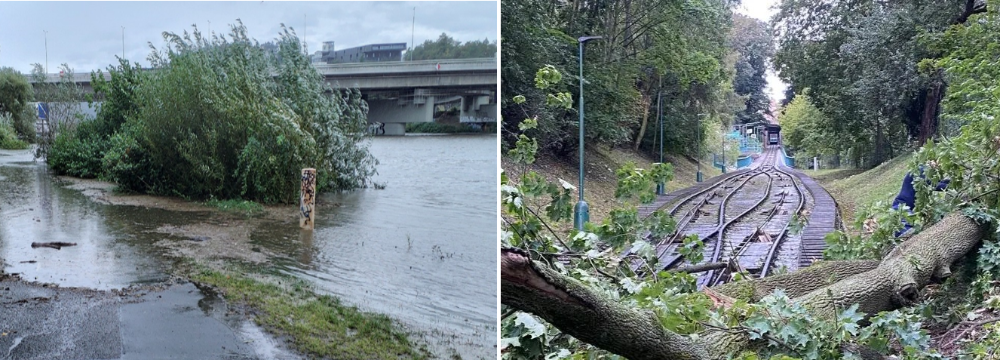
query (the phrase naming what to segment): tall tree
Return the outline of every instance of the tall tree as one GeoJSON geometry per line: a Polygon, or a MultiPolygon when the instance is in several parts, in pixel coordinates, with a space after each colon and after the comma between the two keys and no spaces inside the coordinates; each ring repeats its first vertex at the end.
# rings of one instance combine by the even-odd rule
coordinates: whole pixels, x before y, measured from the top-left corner
{"type": "Polygon", "coordinates": [[[770,100],[765,91],[767,85],[766,74],[768,67],[768,61],[774,51],[770,30],[765,22],[739,14],[734,14],[732,31],[730,35],[729,46],[731,50],[738,54],[734,84],[734,89],[737,94],[746,97],[744,109],[737,114],[737,123],[747,123],[764,121],[764,114],[770,115],[770,100]]]}

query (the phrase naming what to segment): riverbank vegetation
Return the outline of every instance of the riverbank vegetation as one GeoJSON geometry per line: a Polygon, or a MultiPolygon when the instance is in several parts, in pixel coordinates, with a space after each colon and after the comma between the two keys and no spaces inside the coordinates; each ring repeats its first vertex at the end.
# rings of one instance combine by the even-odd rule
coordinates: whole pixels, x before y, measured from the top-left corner
{"type": "Polygon", "coordinates": [[[28,143],[20,139],[17,134],[13,125],[14,121],[9,114],[4,113],[0,113],[0,149],[11,150],[16,150],[25,149],[28,147],[28,143]]]}
{"type": "Polygon", "coordinates": [[[482,133],[483,131],[467,124],[453,123],[443,123],[421,122],[415,123],[406,123],[405,131],[408,133],[482,133]]]}
{"type": "Polygon", "coordinates": [[[319,295],[304,281],[282,276],[252,275],[244,269],[227,269],[219,270],[206,268],[194,271],[189,278],[198,283],[210,286],[220,291],[232,305],[248,307],[256,314],[253,318],[256,323],[281,336],[287,336],[295,349],[311,357],[345,359],[424,359],[429,357],[429,352],[411,341],[399,325],[385,315],[362,312],[355,307],[342,304],[337,298],[327,295],[319,295]]]}
{"type": "MultiPolygon", "coordinates": [[[[826,262],[766,281],[737,278],[733,284],[700,291],[692,274],[655,270],[641,265],[657,263],[656,251],[645,239],[647,235],[672,232],[674,222],[662,213],[643,220],[635,217],[635,205],[651,201],[653,183],[671,179],[670,166],[656,165],[644,170],[627,167],[617,171],[620,210],[581,231],[562,231],[562,225],[573,220],[572,184],[546,181],[530,171],[516,176],[504,173],[501,180],[501,352],[504,359],[548,358],[819,359],[939,359],[993,359],[1000,348],[996,324],[1000,319],[1000,236],[996,229],[1000,218],[1000,131],[1000,95],[993,86],[1000,78],[1000,46],[1000,16],[993,6],[986,14],[974,14],[935,36],[935,57],[922,58],[919,68],[939,73],[949,85],[941,97],[941,123],[957,127],[936,140],[932,137],[911,157],[851,181],[893,176],[899,167],[912,172],[922,165],[928,182],[916,181],[917,196],[915,214],[889,209],[888,203],[859,210],[857,233],[835,232],[827,236],[826,262]],[[903,227],[903,219],[915,226],[907,243],[892,234],[903,227]],[[943,178],[952,179],[946,191],[932,191],[943,178]]],[[[513,95],[505,100],[522,104],[538,98],[531,106],[550,112],[566,111],[573,105],[555,70],[537,72],[535,97],[513,95]]],[[[517,139],[503,155],[516,164],[533,164],[544,144],[533,136],[544,119],[531,112],[518,115],[517,139]]],[[[841,10],[880,14],[886,7],[909,3],[856,2],[841,10]]],[[[841,69],[832,54],[798,59],[841,69]]],[[[871,136],[879,131],[874,122],[854,129],[871,136]]],[[[699,263],[701,251],[689,251],[686,260],[699,263]]],[[[857,198],[881,198],[876,188],[857,198]]],[[[802,11],[829,11],[831,7],[803,7],[802,11]]],[[[899,177],[885,181],[885,188],[898,186],[899,177]]],[[[782,10],[802,2],[785,1],[782,10]]],[[[684,247],[698,249],[698,243],[684,242],[684,247]]],[[[898,89],[886,88],[886,94],[898,95],[898,89]]],[[[867,161],[876,156],[867,153],[858,160],[867,161]]],[[[848,148],[857,145],[845,138],[848,148]]]]}
{"type": "Polygon", "coordinates": [[[7,149],[21,149],[25,147],[24,143],[33,142],[35,135],[35,121],[34,110],[30,103],[34,96],[34,92],[26,77],[11,67],[0,67],[0,116],[3,120],[0,138],[0,147],[7,149]],[[10,138],[11,134],[17,138],[10,138]]]}
{"type": "Polygon", "coordinates": [[[152,69],[142,69],[126,60],[108,69],[110,80],[93,73],[94,100],[102,101],[95,119],[79,122],[59,122],[46,160],[57,173],[83,177],[97,177],[113,181],[126,191],[200,199],[243,199],[266,203],[292,203],[298,198],[300,169],[310,167],[318,169],[318,190],[338,190],[366,187],[377,162],[367,150],[366,105],[357,89],[329,89],[301,51],[300,40],[288,29],[279,34],[276,51],[266,50],[247,36],[245,27],[239,22],[231,27],[228,36],[204,38],[197,28],[179,35],[165,31],[166,49],[151,48],[152,69]]]}

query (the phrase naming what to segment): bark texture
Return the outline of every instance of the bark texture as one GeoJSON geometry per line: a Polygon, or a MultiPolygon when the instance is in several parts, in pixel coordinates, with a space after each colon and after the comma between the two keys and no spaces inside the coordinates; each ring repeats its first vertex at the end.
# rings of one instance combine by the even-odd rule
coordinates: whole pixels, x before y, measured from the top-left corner
{"type": "MultiPolygon", "coordinates": [[[[501,302],[518,310],[529,312],[539,316],[566,333],[593,345],[631,359],[721,359],[729,353],[753,349],[755,345],[745,334],[715,330],[703,332],[697,340],[662,329],[653,313],[621,305],[598,289],[591,289],[581,283],[529,258],[527,254],[519,250],[503,249],[501,253],[501,302]]],[[[794,273],[718,287],[713,292],[722,295],[756,301],[775,289],[782,288],[796,302],[803,304],[817,317],[835,317],[836,311],[859,303],[859,311],[870,315],[914,304],[921,289],[933,280],[951,276],[951,264],[978,246],[986,228],[961,214],[952,214],[898,246],[881,261],[834,261],[818,264],[794,273]]]]}
{"type": "Polygon", "coordinates": [[[561,274],[542,263],[530,260],[527,254],[518,250],[501,249],[501,302],[518,310],[529,312],[539,316],[566,333],[586,342],[633,360],[650,359],[707,359],[708,355],[705,348],[694,343],[687,337],[663,329],[653,313],[621,305],[599,291],[591,289],[574,279],[561,274]]]}
{"type": "Polygon", "coordinates": [[[879,264],[880,260],[845,260],[841,261],[821,261],[814,263],[810,266],[792,273],[771,276],[763,278],[724,284],[712,289],[716,292],[737,299],[749,302],[756,302],[777,289],[782,289],[788,297],[793,298],[807,294],[821,287],[829,285],[851,276],[875,269],[879,264]]]}

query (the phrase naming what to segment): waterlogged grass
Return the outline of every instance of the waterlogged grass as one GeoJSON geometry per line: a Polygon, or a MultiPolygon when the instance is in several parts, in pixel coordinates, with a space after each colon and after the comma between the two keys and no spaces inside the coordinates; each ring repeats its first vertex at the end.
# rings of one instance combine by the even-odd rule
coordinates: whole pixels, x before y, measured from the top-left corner
{"type": "Polygon", "coordinates": [[[312,357],[343,359],[426,359],[430,355],[425,348],[416,346],[403,331],[399,330],[393,320],[384,315],[362,312],[355,307],[341,304],[338,298],[325,295],[317,295],[304,281],[281,277],[277,284],[249,277],[243,272],[203,269],[192,275],[191,280],[216,287],[228,301],[250,307],[256,312],[255,321],[270,331],[281,336],[287,336],[295,349],[312,357]]]}
{"type": "Polygon", "coordinates": [[[206,206],[214,207],[223,211],[249,217],[259,215],[264,213],[264,206],[254,201],[242,200],[219,200],[213,199],[205,202],[206,206]]]}

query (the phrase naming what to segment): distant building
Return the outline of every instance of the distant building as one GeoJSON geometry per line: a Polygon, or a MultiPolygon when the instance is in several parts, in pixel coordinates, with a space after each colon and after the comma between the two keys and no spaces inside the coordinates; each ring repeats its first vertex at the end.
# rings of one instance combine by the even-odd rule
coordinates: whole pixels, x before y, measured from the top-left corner
{"type": "Polygon", "coordinates": [[[311,57],[312,63],[328,63],[375,62],[398,61],[402,61],[402,53],[406,48],[407,43],[394,43],[372,44],[334,51],[334,41],[327,41],[323,43],[323,50],[315,52],[311,57]]]}

